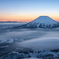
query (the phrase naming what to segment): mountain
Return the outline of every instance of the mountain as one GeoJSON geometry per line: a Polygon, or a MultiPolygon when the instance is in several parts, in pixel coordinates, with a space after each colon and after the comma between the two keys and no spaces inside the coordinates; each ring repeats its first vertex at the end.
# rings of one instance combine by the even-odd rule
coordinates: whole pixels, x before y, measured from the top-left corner
{"type": "Polygon", "coordinates": [[[25,27],[34,28],[50,28],[59,27],[59,23],[48,16],[41,16],[37,18],[31,22],[27,23],[25,26],[25,27]]]}
{"type": "Polygon", "coordinates": [[[54,28],[59,27],[59,22],[58,22],[54,20],[48,16],[41,16],[32,21],[26,24],[19,26],[21,28],[54,28]]]}

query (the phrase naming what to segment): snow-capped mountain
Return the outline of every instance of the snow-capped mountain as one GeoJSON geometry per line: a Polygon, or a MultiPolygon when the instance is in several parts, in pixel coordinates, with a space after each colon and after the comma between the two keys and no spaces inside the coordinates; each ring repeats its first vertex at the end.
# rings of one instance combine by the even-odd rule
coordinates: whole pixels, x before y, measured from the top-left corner
{"type": "Polygon", "coordinates": [[[50,28],[59,27],[59,23],[48,16],[41,16],[37,18],[31,22],[30,22],[25,25],[25,27],[36,28],[50,28]]]}

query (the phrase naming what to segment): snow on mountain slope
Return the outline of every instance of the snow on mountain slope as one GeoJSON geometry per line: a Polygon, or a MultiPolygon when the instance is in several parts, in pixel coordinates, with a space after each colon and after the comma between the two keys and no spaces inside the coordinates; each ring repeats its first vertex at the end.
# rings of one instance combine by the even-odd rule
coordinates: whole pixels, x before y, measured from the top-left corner
{"type": "Polygon", "coordinates": [[[38,27],[43,28],[50,28],[55,27],[59,27],[59,23],[47,16],[41,16],[31,22],[27,23],[26,27],[29,27],[40,28],[38,27]]]}

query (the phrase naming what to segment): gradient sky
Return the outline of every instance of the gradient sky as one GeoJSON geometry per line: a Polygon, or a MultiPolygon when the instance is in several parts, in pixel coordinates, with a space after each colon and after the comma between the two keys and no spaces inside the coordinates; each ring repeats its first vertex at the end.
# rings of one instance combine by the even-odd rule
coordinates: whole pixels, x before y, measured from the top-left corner
{"type": "Polygon", "coordinates": [[[0,21],[20,21],[27,22],[28,20],[28,22],[33,20],[38,17],[42,15],[42,16],[46,16],[44,15],[48,16],[57,21],[59,21],[59,0],[0,0],[0,21]]]}

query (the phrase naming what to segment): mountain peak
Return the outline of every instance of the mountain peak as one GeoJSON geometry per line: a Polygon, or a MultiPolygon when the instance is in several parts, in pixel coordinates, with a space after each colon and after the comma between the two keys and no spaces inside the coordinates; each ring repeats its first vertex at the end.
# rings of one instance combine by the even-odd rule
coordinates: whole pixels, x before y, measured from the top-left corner
{"type": "Polygon", "coordinates": [[[48,16],[41,16],[37,18],[31,22],[30,22],[25,26],[28,27],[37,27],[38,28],[40,27],[47,28],[45,27],[49,28],[59,26],[59,23],[54,20],[48,16]]]}
{"type": "Polygon", "coordinates": [[[48,16],[38,16],[41,17],[50,17],[48,16]]]}
{"type": "Polygon", "coordinates": [[[38,16],[40,17],[36,18],[37,19],[41,20],[39,19],[43,20],[41,19],[46,20],[44,19],[49,20],[47,19],[52,20],[50,19],[54,20],[48,16],[38,16]]]}

